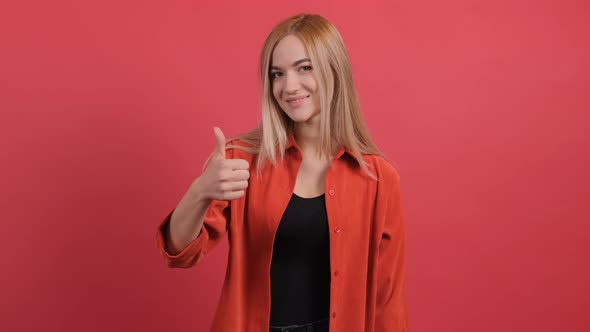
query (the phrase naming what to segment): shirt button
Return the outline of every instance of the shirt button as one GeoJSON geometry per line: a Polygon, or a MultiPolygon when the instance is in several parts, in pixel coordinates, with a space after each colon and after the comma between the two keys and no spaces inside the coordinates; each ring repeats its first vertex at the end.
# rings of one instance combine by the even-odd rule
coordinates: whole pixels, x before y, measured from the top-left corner
{"type": "Polygon", "coordinates": [[[334,189],[330,189],[329,191],[329,195],[334,196],[335,194],[335,190],[334,189]]]}
{"type": "Polygon", "coordinates": [[[333,231],[336,231],[334,232],[338,234],[341,233],[342,229],[338,228],[337,228],[333,231]]]}
{"type": "Polygon", "coordinates": [[[332,314],[332,318],[335,318],[336,317],[336,313],[334,311],[332,314]]]}
{"type": "Polygon", "coordinates": [[[335,276],[338,276],[339,275],[339,271],[337,269],[334,273],[335,276]]]}

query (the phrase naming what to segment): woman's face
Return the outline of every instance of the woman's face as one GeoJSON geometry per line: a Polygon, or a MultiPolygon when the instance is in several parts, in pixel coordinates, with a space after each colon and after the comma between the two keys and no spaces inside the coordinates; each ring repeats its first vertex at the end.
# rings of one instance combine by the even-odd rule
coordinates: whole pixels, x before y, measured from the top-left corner
{"type": "Polygon", "coordinates": [[[274,50],[271,61],[270,78],[272,82],[273,95],[284,112],[296,123],[305,122],[309,121],[319,116],[320,110],[320,104],[318,90],[318,86],[311,61],[303,43],[297,36],[289,35],[279,41],[274,50]]]}

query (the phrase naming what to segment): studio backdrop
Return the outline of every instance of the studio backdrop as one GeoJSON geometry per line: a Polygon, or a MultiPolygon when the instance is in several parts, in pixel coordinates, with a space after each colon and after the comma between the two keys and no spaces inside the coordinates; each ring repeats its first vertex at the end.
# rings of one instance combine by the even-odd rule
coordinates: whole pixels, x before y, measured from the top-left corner
{"type": "Polygon", "coordinates": [[[277,22],[301,11],[320,14],[338,26],[348,49],[363,113],[373,139],[400,174],[407,235],[407,286],[409,321],[412,332],[590,331],[589,261],[589,87],[588,4],[583,1],[438,1],[432,0],[306,1],[22,1],[0,4],[0,201],[2,205],[0,265],[0,331],[208,331],[224,280],[228,248],[226,239],[193,269],[168,269],[155,247],[156,226],[177,203],[200,172],[215,143],[212,128],[218,125],[228,137],[250,130],[261,120],[258,60],[264,39],[277,22]]]}

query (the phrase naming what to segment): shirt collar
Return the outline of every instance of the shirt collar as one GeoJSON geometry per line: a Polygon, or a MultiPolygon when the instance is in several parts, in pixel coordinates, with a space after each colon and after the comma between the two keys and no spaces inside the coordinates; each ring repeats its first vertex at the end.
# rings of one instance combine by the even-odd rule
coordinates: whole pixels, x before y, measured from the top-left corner
{"type": "MultiPolygon", "coordinates": [[[[300,150],[299,146],[298,146],[293,132],[292,132],[288,134],[288,138],[287,143],[285,147],[285,151],[287,151],[291,148],[295,147],[298,150],[300,150]]],[[[334,160],[338,159],[346,153],[347,154],[355,160],[356,160],[351,150],[340,145],[334,157],[334,160]]]]}

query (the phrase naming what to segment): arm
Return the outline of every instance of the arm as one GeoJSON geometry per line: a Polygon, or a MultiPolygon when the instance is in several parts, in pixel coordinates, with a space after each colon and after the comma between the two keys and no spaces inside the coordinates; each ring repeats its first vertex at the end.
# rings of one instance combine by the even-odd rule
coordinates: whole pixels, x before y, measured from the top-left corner
{"type": "Polygon", "coordinates": [[[387,184],[391,189],[387,198],[383,231],[379,248],[377,274],[377,297],[375,327],[375,331],[408,332],[408,327],[406,297],[405,290],[406,285],[405,278],[406,269],[405,254],[405,228],[399,183],[399,175],[395,173],[393,179],[394,181],[387,184]]]}
{"type": "Polygon", "coordinates": [[[165,238],[166,242],[166,252],[176,255],[199,235],[205,218],[206,213],[212,200],[204,198],[198,184],[199,179],[196,179],[196,184],[192,186],[183,197],[177,206],[173,211],[170,217],[165,238]]]}
{"type": "Polygon", "coordinates": [[[160,224],[157,234],[157,245],[162,255],[166,260],[169,267],[178,267],[187,268],[192,266],[196,263],[219,242],[227,231],[229,223],[229,202],[213,200],[192,200],[192,196],[187,193],[178,205],[160,224]]]}
{"type": "Polygon", "coordinates": [[[203,174],[194,181],[175,209],[162,221],[158,229],[157,238],[157,245],[167,262],[169,267],[181,267],[185,268],[193,266],[200,258],[214,247],[228,230],[230,216],[229,211],[230,201],[244,196],[248,184],[249,172],[249,164],[246,160],[238,159],[233,159],[233,149],[227,149],[224,135],[219,128],[214,128],[216,139],[216,147],[213,153],[206,162],[203,174]]]}

